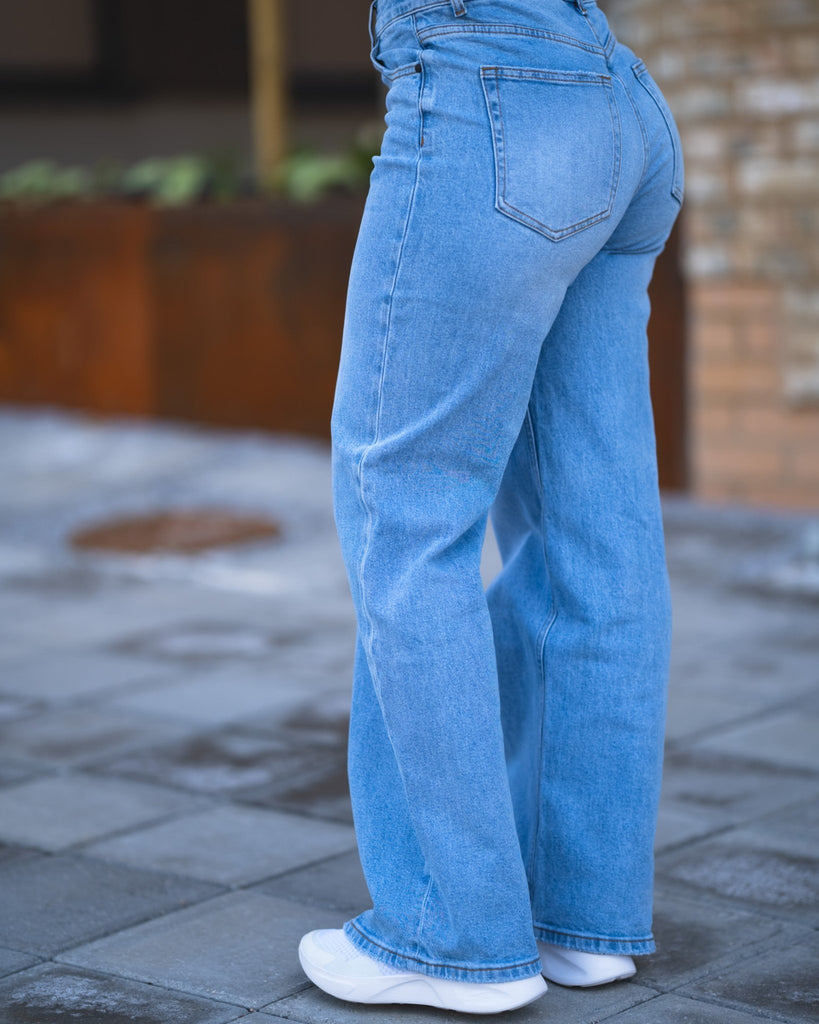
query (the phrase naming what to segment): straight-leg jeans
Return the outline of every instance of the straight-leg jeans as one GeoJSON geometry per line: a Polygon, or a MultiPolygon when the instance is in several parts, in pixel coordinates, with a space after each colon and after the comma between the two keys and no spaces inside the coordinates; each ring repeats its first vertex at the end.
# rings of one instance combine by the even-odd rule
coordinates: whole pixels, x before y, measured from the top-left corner
{"type": "Polygon", "coordinates": [[[344,926],[355,945],[389,965],[454,980],[495,982],[533,976],[540,968],[535,938],[578,950],[633,954],[652,952],[652,850],[660,782],[670,617],[647,370],[647,285],[682,201],[682,161],[678,134],[664,100],[642,63],[613,37],[592,0],[379,0],[373,7],[373,59],[388,87],[386,133],[375,167],[352,268],[333,421],[334,496],[337,525],[359,623],[349,748],[349,778],[360,855],[374,906],[344,926]],[[481,550],[490,511],[504,566],[487,594],[480,578],[481,550]]]}

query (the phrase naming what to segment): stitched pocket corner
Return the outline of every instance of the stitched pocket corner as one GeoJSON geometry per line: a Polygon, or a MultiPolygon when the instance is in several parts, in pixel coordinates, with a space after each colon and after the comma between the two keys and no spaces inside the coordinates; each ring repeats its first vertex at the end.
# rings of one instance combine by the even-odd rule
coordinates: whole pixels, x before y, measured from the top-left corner
{"type": "Polygon", "coordinates": [[[606,219],[611,214],[620,171],[620,127],[610,77],[583,71],[555,71],[508,67],[481,67],[481,78],[492,131],[496,177],[496,208],[504,214],[557,242],[606,219]]]}

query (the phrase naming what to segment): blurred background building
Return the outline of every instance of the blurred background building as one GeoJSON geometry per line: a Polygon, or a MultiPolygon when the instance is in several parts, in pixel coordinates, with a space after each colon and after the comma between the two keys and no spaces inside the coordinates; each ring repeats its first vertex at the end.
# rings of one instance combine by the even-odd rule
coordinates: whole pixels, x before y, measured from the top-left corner
{"type": "MultiPolygon", "coordinates": [[[[0,171],[37,155],[68,162],[84,162],[108,158],[132,159],[197,150],[230,150],[250,158],[251,142],[248,102],[250,80],[249,3],[239,0],[0,0],[0,171]]],[[[285,20],[285,59],[289,97],[296,117],[292,125],[296,143],[305,141],[330,147],[347,139],[350,127],[378,116],[378,85],[369,65],[366,28],[368,0],[323,0],[309,4],[294,0],[279,0],[285,20]]]]}
{"type": "MultiPolygon", "coordinates": [[[[680,127],[687,159],[687,199],[680,228],[657,274],[651,338],[655,401],[664,483],[704,498],[796,507],[819,507],[819,3],[808,0],[600,0],[619,35],[644,58],[667,95],[680,127]]],[[[0,0],[0,172],[37,156],[74,164],[196,151],[230,151],[250,165],[253,146],[249,113],[251,33],[250,6],[235,0],[0,0]]],[[[369,65],[366,28],[368,0],[284,0],[284,77],[289,105],[288,140],[330,150],[345,146],[365,123],[380,120],[381,88],[369,65]]]]}
{"type": "Polygon", "coordinates": [[[686,348],[686,446],[690,488],[700,497],[797,506],[819,506],[819,3],[813,0],[609,0],[605,5],[619,34],[646,60],[667,96],[679,124],[686,156],[687,188],[682,229],[683,272],[687,313],[686,348]]]}

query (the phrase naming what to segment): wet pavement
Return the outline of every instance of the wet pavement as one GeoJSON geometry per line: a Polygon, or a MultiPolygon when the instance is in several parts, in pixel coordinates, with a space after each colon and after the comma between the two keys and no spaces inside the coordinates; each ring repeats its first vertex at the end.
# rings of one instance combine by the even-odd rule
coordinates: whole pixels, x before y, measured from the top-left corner
{"type": "MultiPolygon", "coordinates": [[[[335,926],[368,904],[357,858],[344,776],[344,750],[354,633],[353,616],[332,522],[327,448],[290,438],[3,407],[0,414],[0,1016],[1,1024],[222,1024],[242,1020],[434,1022],[458,1017],[432,1010],[350,1006],[319,993],[302,977],[295,952],[299,935],[312,927],[335,926]],[[137,516],[187,514],[196,509],[274,522],[280,532],[212,549],[123,552],[71,546],[71,535],[137,516]]],[[[576,1024],[615,1019],[623,1024],[746,1024],[819,1018],[819,516],[706,507],[680,498],[664,503],[676,617],[665,784],[658,840],[656,921],[659,952],[641,960],[635,980],[585,992],[551,987],[545,998],[506,1019],[576,1024]]],[[[484,556],[487,579],[498,565],[491,541],[484,556]]]]}

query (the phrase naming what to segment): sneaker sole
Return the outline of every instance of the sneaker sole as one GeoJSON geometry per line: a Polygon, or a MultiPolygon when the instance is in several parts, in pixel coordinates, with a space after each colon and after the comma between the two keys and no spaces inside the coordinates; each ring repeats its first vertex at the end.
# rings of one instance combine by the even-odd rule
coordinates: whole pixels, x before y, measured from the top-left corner
{"type": "Polygon", "coordinates": [[[546,983],[540,975],[512,983],[463,983],[410,972],[393,975],[378,975],[361,979],[347,979],[327,971],[319,965],[312,962],[304,949],[299,946],[299,957],[303,971],[315,985],[330,995],[345,1001],[366,1004],[395,1004],[420,1005],[475,1014],[492,1014],[514,1009],[532,1003],[547,991],[546,983]]]}
{"type": "Polygon", "coordinates": [[[584,975],[582,970],[565,966],[546,951],[540,949],[544,978],[563,987],[580,988],[591,988],[631,978],[636,974],[636,967],[632,964],[610,973],[602,973],[589,977],[584,975]]]}

